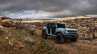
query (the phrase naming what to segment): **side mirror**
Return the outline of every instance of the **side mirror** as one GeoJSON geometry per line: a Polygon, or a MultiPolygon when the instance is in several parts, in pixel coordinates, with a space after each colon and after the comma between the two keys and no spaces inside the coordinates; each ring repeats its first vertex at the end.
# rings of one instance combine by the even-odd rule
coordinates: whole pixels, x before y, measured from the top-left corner
{"type": "Polygon", "coordinates": [[[67,28],[72,28],[70,26],[67,28]]]}

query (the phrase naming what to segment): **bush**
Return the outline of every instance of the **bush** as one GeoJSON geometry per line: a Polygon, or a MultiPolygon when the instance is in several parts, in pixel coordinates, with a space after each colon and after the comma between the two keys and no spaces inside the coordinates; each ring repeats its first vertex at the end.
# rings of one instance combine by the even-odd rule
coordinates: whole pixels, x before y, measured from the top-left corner
{"type": "Polygon", "coordinates": [[[35,35],[35,30],[29,30],[29,32],[31,35],[35,35]]]}
{"type": "Polygon", "coordinates": [[[0,27],[0,35],[4,34],[3,28],[2,30],[0,27]]]}

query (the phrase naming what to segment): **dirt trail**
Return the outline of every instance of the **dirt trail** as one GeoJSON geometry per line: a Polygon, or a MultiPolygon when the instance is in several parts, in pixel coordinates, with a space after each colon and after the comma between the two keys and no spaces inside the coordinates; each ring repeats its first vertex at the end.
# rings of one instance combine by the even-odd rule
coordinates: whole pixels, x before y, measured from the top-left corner
{"type": "Polygon", "coordinates": [[[67,51],[70,53],[68,54],[79,54],[77,48],[72,45],[72,43],[68,43],[64,44],[61,44],[63,45],[57,44],[56,43],[56,48],[62,48],[67,51]]]}
{"type": "Polygon", "coordinates": [[[55,47],[57,48],[61,48],[65,50],[70,54],[97,54],[97,45],[90,44],[79,42],[81,41],[77,41],[77,42],[72,43],[74,42],[70,42],[62,44],[56,44],[55,47]]]}

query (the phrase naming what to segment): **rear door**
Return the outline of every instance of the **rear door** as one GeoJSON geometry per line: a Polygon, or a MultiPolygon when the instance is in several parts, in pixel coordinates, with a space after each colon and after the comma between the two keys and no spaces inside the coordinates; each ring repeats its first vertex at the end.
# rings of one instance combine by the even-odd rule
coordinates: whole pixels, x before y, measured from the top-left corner
{"type": "Polygon", "coordinates": [[[51,23],[48,23],[47,26],[47,30],[48,34],[52,33],[50,32],[51,28],[51,23]]]}

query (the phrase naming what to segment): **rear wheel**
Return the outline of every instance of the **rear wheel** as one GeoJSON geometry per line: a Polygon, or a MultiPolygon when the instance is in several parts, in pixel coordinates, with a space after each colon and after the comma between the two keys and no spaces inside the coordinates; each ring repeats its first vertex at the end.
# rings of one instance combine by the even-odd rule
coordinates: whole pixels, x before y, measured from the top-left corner
{"type": "Polygon", "coordinates": [[[64,43],[64,38],[63,38],[61,33],[57,33],[59,34],[56,34],[55,41],[54,39],[55,43],[60,44],[64,43]]]}
{"type": "Polygon", "coordinates": [[[47,35],[46,31],[43,30],[42,33],[42,37],[43,39],[47,39],[48,35],[47,35]]]}

